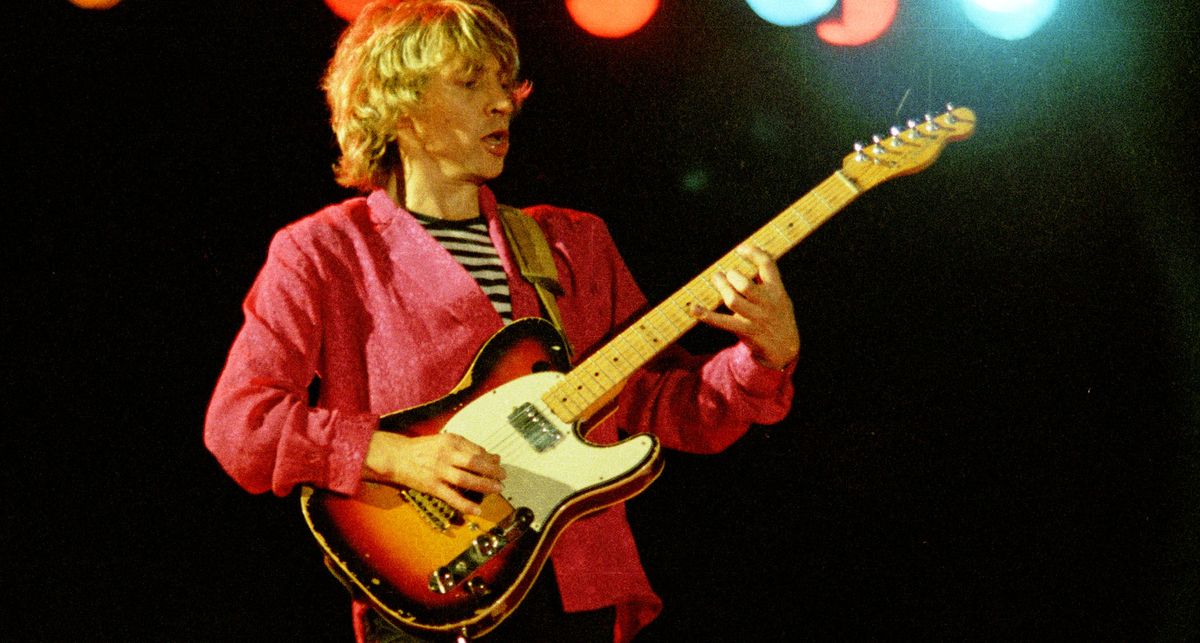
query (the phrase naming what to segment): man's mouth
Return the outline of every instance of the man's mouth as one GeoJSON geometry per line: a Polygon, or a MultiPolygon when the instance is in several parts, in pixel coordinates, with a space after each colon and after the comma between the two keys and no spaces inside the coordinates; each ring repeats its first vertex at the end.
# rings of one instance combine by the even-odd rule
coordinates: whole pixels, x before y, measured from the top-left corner
{"type": "Polygon", "coordinates": [[[506,130],[497,130],[483,137],[482,140],[490,154],[501,157],[506,156],[509,146],[509,132],[506,130]]]}

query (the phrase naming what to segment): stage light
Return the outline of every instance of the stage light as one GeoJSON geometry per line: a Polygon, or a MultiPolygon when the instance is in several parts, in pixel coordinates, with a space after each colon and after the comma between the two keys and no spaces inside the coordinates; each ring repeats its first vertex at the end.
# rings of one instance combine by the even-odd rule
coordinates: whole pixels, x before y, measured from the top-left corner
{"type": "Polygon", "coordinates": [[[117,5],[122,0],[68,0],[74,5],[81,8],[100,10],[109,9],[117,5]]]}
{"type": "Polygon", "coordinates": [[[1018,40],[1030,36],[1047,22],[1057,8],[1058,0],[960,0],[967,17],[974,25],[989,35],[1008,40],[1018,40]]]}
{"type": "Polygon", "coordinates": [[[898,0],[842,0],[841,19],[829,18],[819,23],[816,28],[817,35],[824,41],[830,44],[842,46],[858,46],[874,40],[886,32],[893,22],[898,9],[898,0]]]}
{"type": "Polygon", "coordinates": [[[787,27],[796,26],[809,23],[826,14],[833,8],[838,0],[747,0],[747,4],[761,18],[775,25],[787,27]]]}
{"type": "Polygon", "coordinates": [[[583,29],[593,35],[608,38],[619,38],[634,33],[645,25],[658,9],[659,0],[566,0],[566,7],[573,20],[583,29]]]}
{"type": "Polygon", "coordinates": [[[353,21],[361,11],[363,7],[372,0],[324,0],[328,7],[338,16],[348,21],[353,21]]]}

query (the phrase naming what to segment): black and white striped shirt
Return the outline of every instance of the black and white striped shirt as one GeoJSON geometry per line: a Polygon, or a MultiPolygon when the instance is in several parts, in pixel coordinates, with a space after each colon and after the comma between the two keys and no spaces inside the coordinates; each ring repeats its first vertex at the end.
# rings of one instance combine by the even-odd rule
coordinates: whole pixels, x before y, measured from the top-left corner
{"type": "Polygon", "coordinates": [[[506,325],[512,321],[512,311],[510,291],[500,258],[489,236],[486,221],[482,217],[464,220],[444,220],[416,213],[412,213],[417,220],[468,272],[476,281],[506,325]]]}

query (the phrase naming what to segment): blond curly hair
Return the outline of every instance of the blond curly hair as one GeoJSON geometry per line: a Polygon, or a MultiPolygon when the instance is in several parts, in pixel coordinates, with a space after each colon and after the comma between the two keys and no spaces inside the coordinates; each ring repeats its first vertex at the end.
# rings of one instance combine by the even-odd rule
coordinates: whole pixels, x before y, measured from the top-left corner
{"type": "Polygon", "coordinates": [[[399,120],[415,107],[429,78],[448,61],[462,61],[471,66],[482,66],[489,55],[495,57],[513,90],[514,104],[519,104],[529,92],[529,84],[515,82],[519,69],[518,45],[505,17],[488,0],[383,0],[367,5],[340,38],[323,83],[331,113],[331,123],[342,153],[334,169],[338,184],[366,191],[381,187],[403,171],[396,141],[399,120]]]}

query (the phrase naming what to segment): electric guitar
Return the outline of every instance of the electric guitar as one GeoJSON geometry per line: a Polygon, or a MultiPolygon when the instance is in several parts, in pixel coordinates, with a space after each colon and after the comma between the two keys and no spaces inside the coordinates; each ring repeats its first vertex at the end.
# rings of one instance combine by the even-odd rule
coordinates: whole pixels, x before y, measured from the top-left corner
{"type": "MultiPolygon", "coordinates": [[[[695,303],[714,311],[722,302],[710,279],[716,271],[738,271],[749,278],[757,274],[754,264],[731,251],[572,369],[564,339],[550,323],[537,318],[519,319],[498,332],[482,347],[466,375],[451,393],[436,401],[381,417],[381,429],[413,435],[457,433],[499,456],[507,475],[502,493],[482,496],[480,516],[463,516],[435,497],[405,487],[369,482],[353,497],[305,487],[300,503],[309,528],[324,551],[329,569],[391,622],[419,634],[476,637],[491,631],[519,605],[541,570],[558,535],[577,518],[640,494],[662,472],[662,459],[657,438],[641,433],[614,444],[598,445],[581,437],[580,424],[608,406],[629,376],[697,323],[689,311],[695,303]]],[[[975,116],[971,109],[948,106],[945,113],[899,128],[846,156],[840,169],[753,234],[747,241],[778,258],[863,192],[890,178],[918,172],[932,164],[949,142],[965,139],[974,132],[975,116]]]]}

